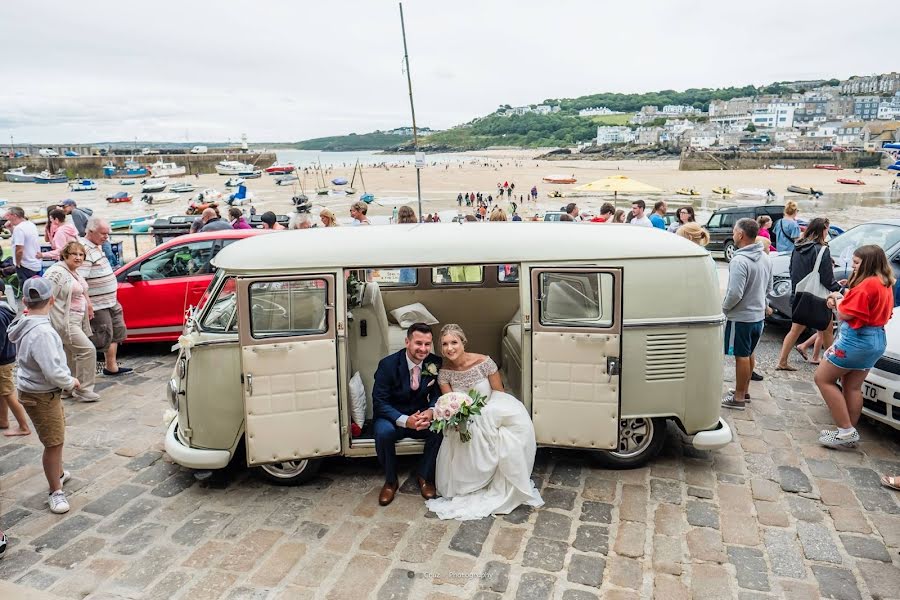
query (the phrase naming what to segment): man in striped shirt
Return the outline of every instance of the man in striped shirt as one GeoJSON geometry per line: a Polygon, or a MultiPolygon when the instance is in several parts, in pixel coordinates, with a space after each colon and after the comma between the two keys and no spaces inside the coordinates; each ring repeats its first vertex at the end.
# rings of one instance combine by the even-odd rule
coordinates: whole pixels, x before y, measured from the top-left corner
{"type": "Polygon", "coordinates": [[[110,226],[106,220],[92,216],[87,222],[85,235],[82,241],[86,251],[85,259],[78,272],[87,280],[88,294],[94,309],[94,316],[90,323],[93,333],[91,339],[98,351],[105,352],[105,367],[102,374],[109,376],[117,376],[129,373],[133,369],[118,365],[116,358],[118,344],[125,340],[127,336],[122,307],[117,300],[117,281],[108,259],[102,248],[103,244],[109,240],[110,226]]]}

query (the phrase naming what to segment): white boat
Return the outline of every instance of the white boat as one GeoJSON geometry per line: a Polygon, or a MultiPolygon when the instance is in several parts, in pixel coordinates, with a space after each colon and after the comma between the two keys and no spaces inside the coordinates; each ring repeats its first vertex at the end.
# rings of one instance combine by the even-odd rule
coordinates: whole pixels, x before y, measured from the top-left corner
{"type": "Polygon", "coordinates": [[[165,193],[161,194],[145,195],[141,197],[141,201],[147,204],[152,205],[164,204],[172,202],[176,200],[180,197],[178,194],[170,193],[165,193]]]}
{"type": "Polygon", "coordinates": [[[275,185],[287,185],[293,182],[298,181],[298,177],[293,174],[288,174],[275,177],[275,185]]]}
{"type": "Polygon", "coordinates": [[[170,186],[169,189],[172,192],[182,193],[191,192],[197,188],[191,184],[186,182],[182,182],[170,186]]]}
{"type": "Polygon", "coordinates": [[[793,165],[778,164],[774,164],[769,166],[769,168],[773,169],[786,170],[791,170],[795,169],[795,166],[793,165]]]}
{"type": "Polygon", "coordinates": [[[69,185],[71,191],[92,191],[97,189],[97,185],[93,180],[87,179],[83,179],[74,182],[70,182],[69,185]]]}
{"type": "Polygon", "coordinates": [[[772,194],[771,190],[764,188],[741,188],[734,191],[741,195],[759,197],[766,197],[772,194]]]}
{"type": "Polygon", "coordinates": [[[161,192],[167,187],[168,183],[168,179],[148,179],[142,182],[142,187],[141,189],[142,193],[146,193],[161,192]]]}
{"type": "Polygon", "coordinates": [[[240,177],[231,177],[223,184],[227,187],[237,187],[245,183],[245,179],[240,177]]]}
{"type": "Polygon", "coordinates": [[[226,197],[220,192],[214,188],[206,188],[191,198],[191,201],[195,201],[200,203],[205,202],[211,202],[223,200],[226,197]]]}
{"type": "Polygon", "coordinates": [[[216,172],[220,175],[242,175],[248,173],[252,173],[256,170],[253,166],[239,161],[223,160],[215,165],[216,172]]]}
{"type": "Polygon", "coordinates": [[[186,167],[180,166],[173,162],[164,162],[160,159],[151,166],[151,172],[154,177],[169,177],[182,176],[186,174],[186,167]]]}
{"type": "Polygon", "coordinates": [[[3,173],[8,182],[16,183],[33,182],[34,180],[35,174],[25,173],[26,166],[8,169],[9,170],[3,173]]]}

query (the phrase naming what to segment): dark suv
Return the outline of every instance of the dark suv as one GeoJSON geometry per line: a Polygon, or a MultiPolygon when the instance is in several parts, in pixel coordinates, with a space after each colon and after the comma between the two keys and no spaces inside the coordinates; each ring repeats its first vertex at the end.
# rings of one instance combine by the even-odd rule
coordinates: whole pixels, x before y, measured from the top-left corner
{"type": "Polygon", "coordinates": [[[775,231],[778,222],[783,216],[784,205],[762,205],[758,206],[725,208],[715,211],[705,226],[710,234],[710,242],[706,248],[711,251],[720,251],[724,253],[726,261],[730,262],[736,249],[732,237],[734,225],[739,219],[746,218],[755,219],[762,215],[767,215],[773,220],[769,231],[775,231]]]}

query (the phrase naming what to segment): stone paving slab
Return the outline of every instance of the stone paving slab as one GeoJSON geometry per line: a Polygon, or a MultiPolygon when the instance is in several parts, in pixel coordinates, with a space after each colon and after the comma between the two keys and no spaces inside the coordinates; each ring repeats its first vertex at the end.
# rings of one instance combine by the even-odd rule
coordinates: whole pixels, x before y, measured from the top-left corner
{"type": "MultiPolygon", "coordinates": [[[[10,585],[55,597],[92,599],[319,598],[450,599],[739,598],[900,598],[900,497],[878,485],[879,474],[900,467],[897,433],[865,421],[860,426],[863,441],[856,450],[830,451],[816,445],[817,430],[829,422],[807,366],[796,373],[772,375],[751,387],[753,402],[744,413],[723,413],[737,434],[735,442],[718,452],[695,451],[673,425],[661,456],[651,465],[631,471],[601,470],[587,452],[540,449],[533,474],[547,504],[540,509],[521,507],[509,515],[469,522],[439,521],[426,510],[413,481],[405,478],[397,500],[386,509],[376,505],[382,478],[375,460],[330,459],[310,484],[292,488],[275,487],[240,468],[202,484],[163,453],[164,388],[174,358],[162,348],[134,348],[126,359],[141,365],[140,379],[103,380],[103,400],[95,404],[67,404],[66,466],[74,473],[67,487],[73,509],[66,515],[49,514],[36,437],[0,440],[0,524],[10,535],[10,548],[0,564],[0,596],[5,598],[10,585]]],[[[400,461],[407,473],[416,465],[414,457],[400,461]]],[[[775,352],[771,337],[762,346],[762,354],[775,352]]],[[[734,372],[726,361],[726,378],[734,372]]]]}

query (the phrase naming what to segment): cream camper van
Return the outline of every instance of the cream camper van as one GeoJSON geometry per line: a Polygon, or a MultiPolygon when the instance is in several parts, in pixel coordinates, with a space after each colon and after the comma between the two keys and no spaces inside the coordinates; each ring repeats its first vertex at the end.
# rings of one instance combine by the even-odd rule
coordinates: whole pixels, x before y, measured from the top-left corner
{"type": "MultiPolygon", "coordinates": [[[[659,230],[622,225],[511,223],[460,223],[324,228],[259,235],[229,245],[213,259],[217,272],[198,308],[190,313],[168,394],[178,416],[168,426],[164,448],[176,463],[194,469],[222,469],[239,453],[272,481],[289,484],[308,480],[328,456],[374,456],[371,393],[378,360],[403,347],[406,322],[429,312],[436,332],[445,323],[459,323],[469,335],[468,349],[490,355],[499,363],[505,388],[522,401],[532,416],[539,445],[591,450],[607,466],[626,468],[643,464],[660,451],[670,419],[701,449],[719,449],[733,440],[730,428],[721,418],[723,317],[714,264],[707,252],[684,239],[659,230]],[[362,434],[352,436],[350,380],[358,372],[365,391],[365,419],[361,418],[360,402],[354,403],[362,434]]],[[[398,441],[398,453],[420,453],[422,441],[407,439],[398,441]]]]}

